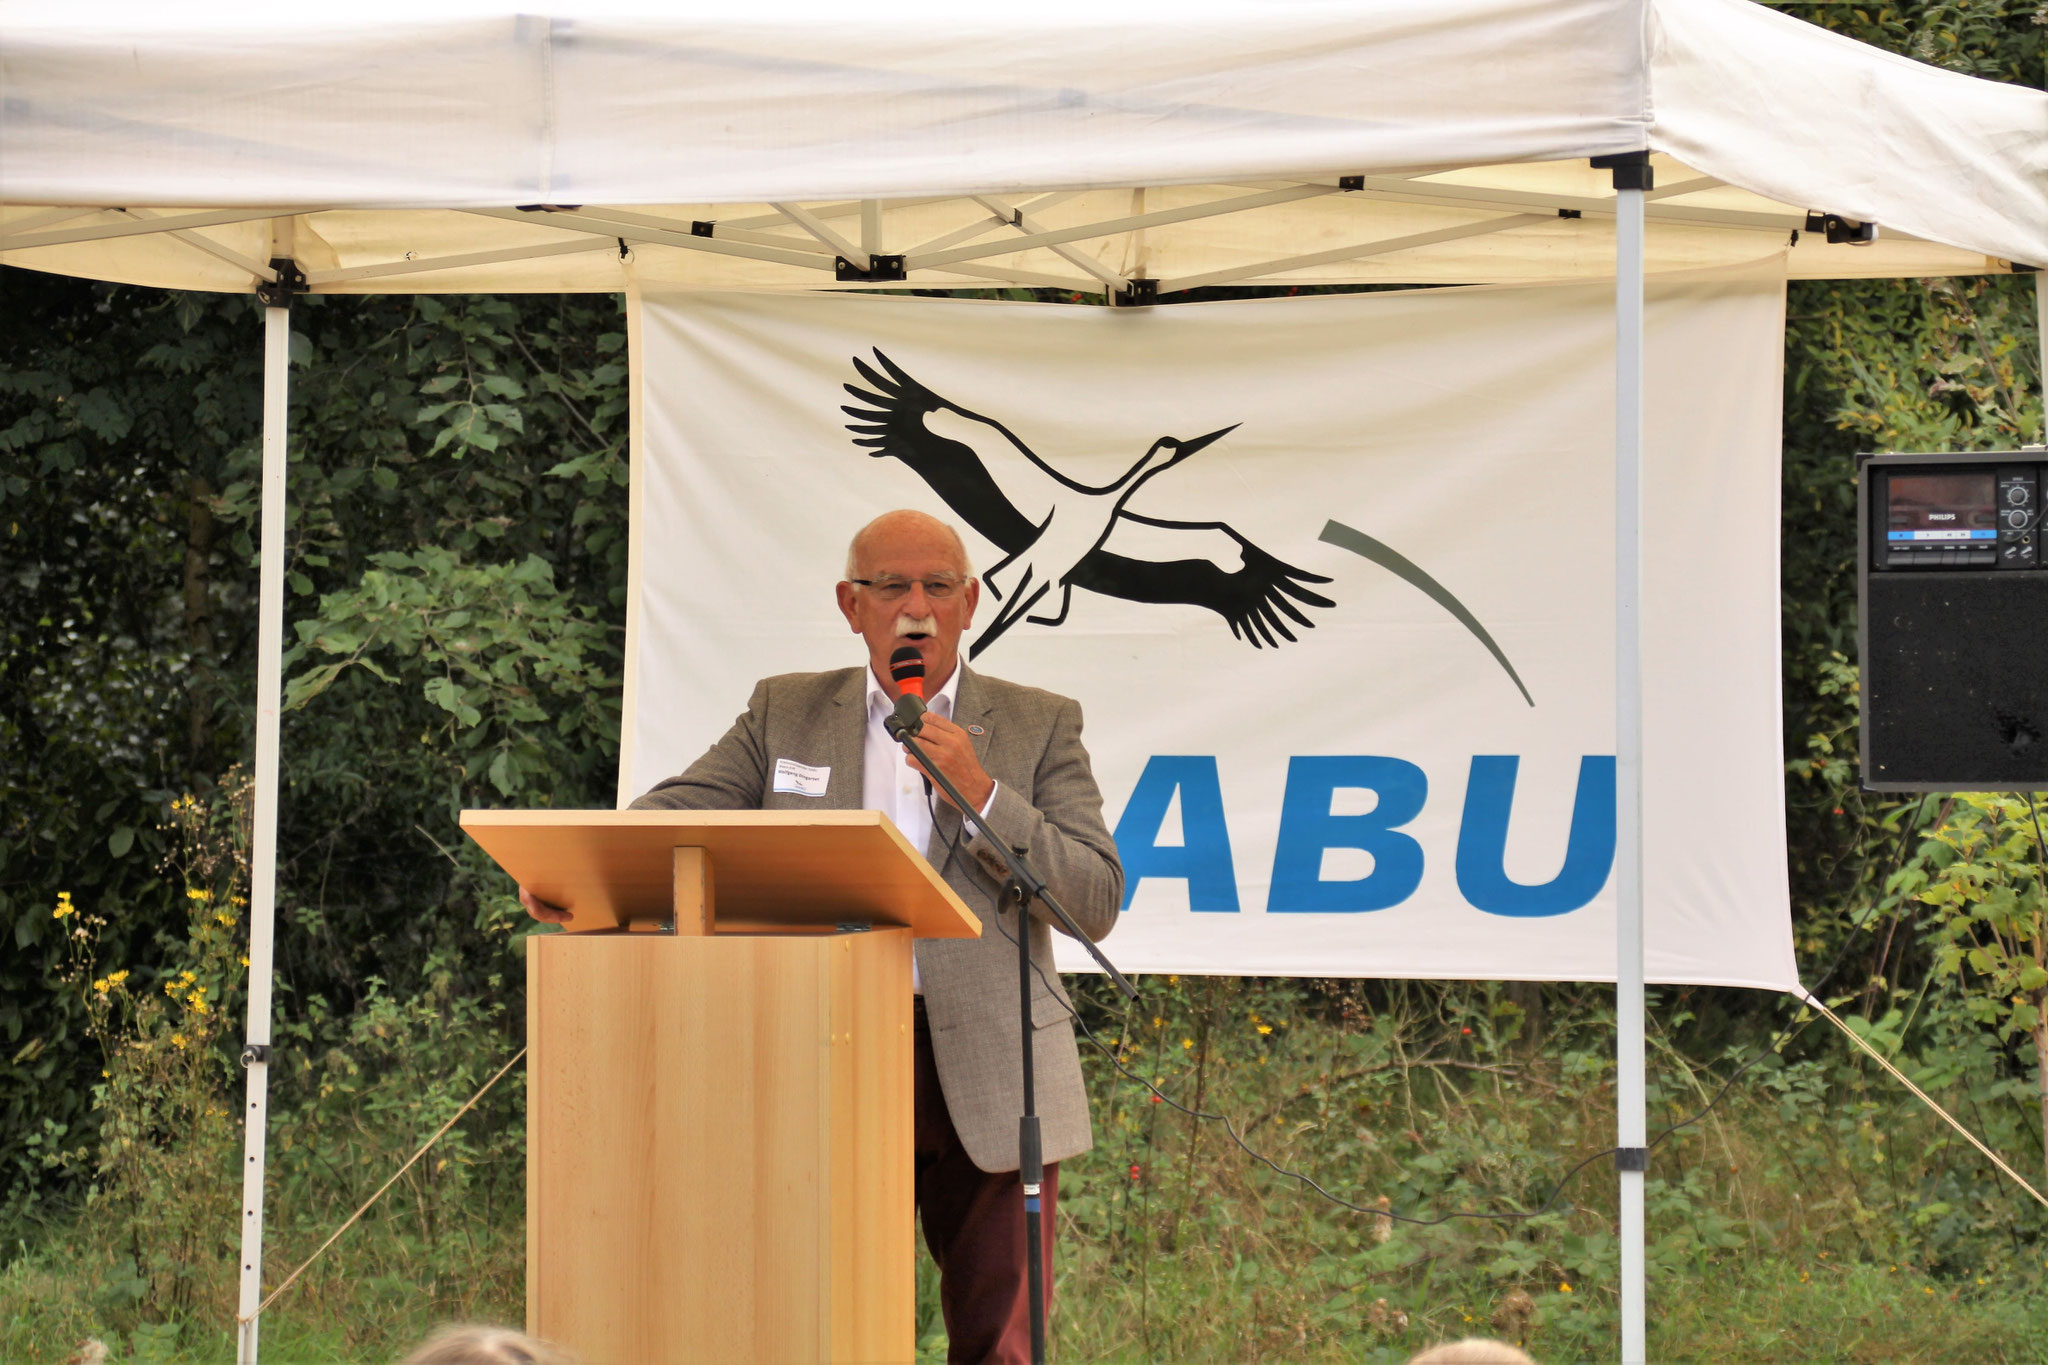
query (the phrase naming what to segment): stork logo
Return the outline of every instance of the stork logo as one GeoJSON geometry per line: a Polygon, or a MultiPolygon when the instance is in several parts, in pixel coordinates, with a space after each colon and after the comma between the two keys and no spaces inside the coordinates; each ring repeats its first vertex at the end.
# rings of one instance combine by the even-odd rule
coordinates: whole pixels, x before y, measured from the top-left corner
{"type": "MultiPolygon", "coordinates": [[[[843,405],[855,445],[904,461],[967,524],[1006,553],[981,579],[1002,607],[969,649],[977,658],[1020,621],[1056,628],[1066,621],[1075,587],[1143,603],[1198,605],[1223,615],[1235,636],[1259,648],[1297,641],[1295,630],[1315,627],[1308,610],[1323,611],[1337,604],[1308,585],[1332,581],[1284,562],[1221,521],[1190,522],[1155,519],[1130,510],[1129,502],[1143,485],[1231,433],[1235,425],[1190,439],[1162,436],[1118,479],[1100,487],[1081,483],[1049,464],[999,421],[946,401],[876,349],[872,366],[857,356],[851,362],[866,386],[843,385],[861,406],[843,405]],[[1127,527],[1151,528],[1156,543],[1187,542],[1187,557],[1149,560],[1110,549],[1108,543],[1127,527]],[[1235,542],[1235,569],[1201,554],[1202,532],[1235,542]]],[[[1465,625],[1490,651],[1531,706],[1534,702],[1505,655],[1477,619],[1431,576],[1382,542],[1332,520],[1319,538],[1375,562],[1425,592],[1465,625]]]]}

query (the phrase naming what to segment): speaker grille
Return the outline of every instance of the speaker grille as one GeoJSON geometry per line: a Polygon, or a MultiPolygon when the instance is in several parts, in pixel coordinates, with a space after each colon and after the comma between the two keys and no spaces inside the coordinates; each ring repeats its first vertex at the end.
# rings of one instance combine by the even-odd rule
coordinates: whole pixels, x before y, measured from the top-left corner
{"type": "Polygon", "coordinates": [[[1871,574],[1866,581],[1862,719],[1864,782],[1871,789],[2048,790],[2048,572],[1993,573],[1871,574]]]}

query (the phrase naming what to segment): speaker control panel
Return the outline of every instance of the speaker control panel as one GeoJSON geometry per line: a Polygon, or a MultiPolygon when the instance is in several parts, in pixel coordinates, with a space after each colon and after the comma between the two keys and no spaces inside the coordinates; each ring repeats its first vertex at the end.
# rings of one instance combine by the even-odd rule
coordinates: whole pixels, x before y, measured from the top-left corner
{"type": "Polygon", "coordinates": [[[2043,465],[2004,465],[1997,469],[1998,537],[1999,567],[2007,569],[2037,568],[2042,564],[2041,545],[2041,496],[2043,465]]]}
{"type": "Polygon", "coordinates": [[[2042,571],[2048,564],[2043,548],[2042,495],[2048,483],[2048,451],[2025,449],[2013,452],[1875,456],[1864,459],[1862,504],[1868,518],[1867,565],[1875,573],[2042,571]]]}

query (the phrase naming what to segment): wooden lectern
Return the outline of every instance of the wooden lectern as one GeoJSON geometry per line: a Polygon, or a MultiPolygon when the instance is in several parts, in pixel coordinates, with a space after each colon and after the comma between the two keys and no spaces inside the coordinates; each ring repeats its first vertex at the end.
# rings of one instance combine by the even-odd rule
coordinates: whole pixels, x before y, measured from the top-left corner
{"type": "Polygon", "coordinates": [[[885,817],[874,811],[782,812],[553,811],[464,811],[461,826],[524,887],[575,914],[568,932],[527,939],[528,1032],[527,1327],[593,1365],[797,1365],[801,1362],[911,1362],[914,1358],[911,976],[912,938],[978,936],[980,923],[885,817]]]}

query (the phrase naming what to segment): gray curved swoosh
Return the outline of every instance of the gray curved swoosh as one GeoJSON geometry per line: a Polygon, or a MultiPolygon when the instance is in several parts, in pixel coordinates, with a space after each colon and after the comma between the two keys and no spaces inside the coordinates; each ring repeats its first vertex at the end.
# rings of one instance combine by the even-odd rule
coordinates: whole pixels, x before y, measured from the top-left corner
{"type": "Polygon", "coordinates": [[[1529,705],[1534,706],[1533,698],[1502,650],[1475,616],[1452,594],[1425,571],[1392,548],[1349,526],[1330,519],[1318,539],[1352,552],[1388,570],[1420,590],[1443,607],[1471,631],[1501,665],[1529,705]]]}

